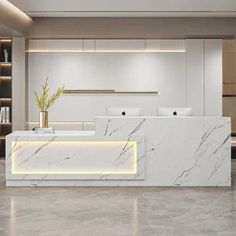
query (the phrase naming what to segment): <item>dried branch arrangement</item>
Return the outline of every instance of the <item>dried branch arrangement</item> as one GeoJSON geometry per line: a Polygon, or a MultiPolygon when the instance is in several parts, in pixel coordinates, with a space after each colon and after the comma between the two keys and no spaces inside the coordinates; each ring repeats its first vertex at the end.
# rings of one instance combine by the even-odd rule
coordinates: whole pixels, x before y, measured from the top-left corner
{"type": "Polygon", "coordinates": [[[34,91],[35,96],[35,100],[36,104],[38,107],[40,111],[47,111],[55,102],[63,93],[64,91],[64,86],[57,89],[56,92],[49,97],[49,90],[48,77],[45,82],[42,86],[42,92],[39,94],[38,94],[34,91]]]}

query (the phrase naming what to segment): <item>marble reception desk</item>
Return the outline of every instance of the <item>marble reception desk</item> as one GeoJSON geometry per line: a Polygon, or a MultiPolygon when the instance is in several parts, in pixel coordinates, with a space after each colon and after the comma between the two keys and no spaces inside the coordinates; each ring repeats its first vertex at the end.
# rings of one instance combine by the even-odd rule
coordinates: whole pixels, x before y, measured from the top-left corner
{"type": "Polygon", "coordinates": [[[144,117],[96,117],[96,131],[84,131],[80,132],[66,131],[58,131],[54,134],[36,134],[30,131],[14,132],[6,137],[6,186],[13,186],[231,186],[231,180],[231,123],[229,118],[200,117],[184,118],[144,117]]]}
{"type": "MultiPolygon", "coordinates": [[[[126,136],[128,140],[135,136],[145,136],[146,140],[145,162],[146,168],[145,180],[137,184],[147,186],[231,186],[231,122],[230,118],[224,117],[181,117],[177,118],[169,117],[97,117],[96,122],[96,134],[112,137],[121,135],[126,136]]],[[[135,181],[132,185],[137,185],[135,181]]]]}

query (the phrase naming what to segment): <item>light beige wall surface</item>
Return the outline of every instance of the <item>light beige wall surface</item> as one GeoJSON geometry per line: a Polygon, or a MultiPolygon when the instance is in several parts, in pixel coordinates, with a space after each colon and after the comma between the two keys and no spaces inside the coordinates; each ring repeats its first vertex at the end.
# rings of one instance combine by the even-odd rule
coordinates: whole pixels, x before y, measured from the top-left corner
{"type": "MultiPolygon", "coordinates": [[[[236,94],[236,41],[234,40],[223,40],[223,94],[225,95],[229,95],[236,94]]],[[[226,116],[230,116],[232,119],[232,132],[236,134],[236,97],[223,97],[223,115],[226,116]]]]}
{"type": "Polygon", "coordinates": [[[13,54],[12,63],[13,67],[12,68],[12,117],[13,128],[12,126],[13,131],[18,130],[24,130],[25,128],[26,112],[26,77],[25,68],[26,64],[25,57],[25,38],[23,37],[14,37],[12,40],[12,56],[13,54]]]}

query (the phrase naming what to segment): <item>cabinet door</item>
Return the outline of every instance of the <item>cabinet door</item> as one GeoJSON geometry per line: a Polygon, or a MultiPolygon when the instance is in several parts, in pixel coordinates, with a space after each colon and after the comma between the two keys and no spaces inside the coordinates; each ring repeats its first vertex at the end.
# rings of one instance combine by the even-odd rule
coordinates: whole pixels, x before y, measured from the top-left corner
{"type": "Polygon", "coordinates": [[[164,51],[169,52],[167,51],[174,52],[184,52],[185,50],[184,40],[146,40],[146,50],[149,51],[164,51]]]}
{"type": "Polygon", "coordinates": [[[145,40],[96,40],[95,43],[95,50],[98,51],[144,51],[145,49],[145,40]]]}
{"type": "Polygon", "coordinates": [[[50,39],[46,40],[30,40],[29,43],[29,52],[45,51],[52,52],[82,52],[83,46],[83,42],[84,41],[75,39],[65,40],[50,39]]]}

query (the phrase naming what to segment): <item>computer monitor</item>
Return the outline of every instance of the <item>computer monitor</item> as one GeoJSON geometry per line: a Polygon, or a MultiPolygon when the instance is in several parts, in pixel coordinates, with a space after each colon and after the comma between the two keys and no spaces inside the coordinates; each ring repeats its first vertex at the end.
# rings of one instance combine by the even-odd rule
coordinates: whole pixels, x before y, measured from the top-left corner
{"type": "Polygon", "coordinates": [[[158,116],[161,116],[176,117],[174,116],[179,117],[192,116],[192,108],[186,107],[159,107],[158,110],[158,116]]]}
{"type": "Polygon", "coordinates": [[[106,112],[107,116],[140,116],[141,114],[141,109],[139,108],[135,108],[119,107],[111,107],[107,108],[106,112]]]}

